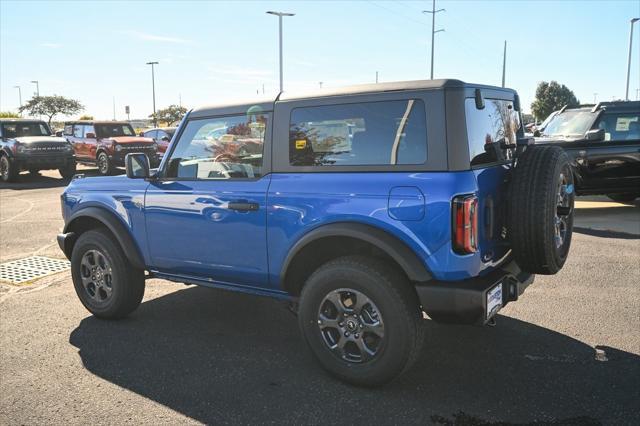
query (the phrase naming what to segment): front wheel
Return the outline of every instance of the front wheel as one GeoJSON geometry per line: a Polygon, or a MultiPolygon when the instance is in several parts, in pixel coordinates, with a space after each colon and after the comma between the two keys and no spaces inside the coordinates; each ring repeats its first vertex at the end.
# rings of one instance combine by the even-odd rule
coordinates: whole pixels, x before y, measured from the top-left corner
{"type": "Polygon", "coordinates": [[[71,258],[72,276],[75,290],[82,304],[95,316],[108,319],[118,319],[126,316],[138,307],[143,297],[145,285],[144,272],[130,264],[126,256],[114,238],[105,230],[98,229],[88,231],[80,235],[74,246],[71,258]]]}
{"type": "Polygon", "coordinates": [[[14,163],[5,155],[0,155],[0,177],[3,182],[14,182],[17,178],[19,172],[14,163]]]}
{"type": "Polygon", "coordinates": [[[315,271],[305,284],[300,298],[299,311],[299,323],[302,333],[312,352],[325,370],[344,381],[360,386],[378,386],[393,380],[412,365],[421,349],[424,332],[421,311],[415,294],[404,276],[393,268],[383,262],[358,256],[347,256],[330,261],[315,271]]]}
{"type": "Polygon", "coordinates": [[[70,161],[68,164],[63,167],[59,168],[58,170],[62,178],[67,180],[72,178],[75,175],[76,171],[76,165],[75,161],[70,161]]]}
{"type": "Polygon", "coordinates": [[[105,176],[111,175],[113,172],[113,166],[108,156],[105,152],[101,152],[98,156],[97,161],[98,171],[100,175],[105,176]]]}
{"type": "Polygon", "coordinates": [[[626,204],[628,203],[632,203],[635,199],[640,197],[640,194],[632,193],[622,193],[620,194],[608,194],[607,197],[616,202],[626,204]]]}

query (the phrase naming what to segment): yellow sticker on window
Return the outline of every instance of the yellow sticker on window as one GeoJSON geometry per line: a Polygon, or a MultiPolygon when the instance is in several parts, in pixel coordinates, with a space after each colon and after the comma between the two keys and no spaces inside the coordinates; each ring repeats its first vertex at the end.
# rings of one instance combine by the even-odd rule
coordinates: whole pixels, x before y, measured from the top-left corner
{"type": "Polygon", "coordinates": [[[306,143],[307,143],[305,139],[301,140],[296,140],[295,145],[296,149],[300,150],[306,148],[306,143]]]}

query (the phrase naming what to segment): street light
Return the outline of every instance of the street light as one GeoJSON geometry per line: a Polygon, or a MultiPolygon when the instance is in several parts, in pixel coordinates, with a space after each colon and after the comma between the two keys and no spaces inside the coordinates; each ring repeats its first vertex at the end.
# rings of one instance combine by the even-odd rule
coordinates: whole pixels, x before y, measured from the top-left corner
{"type": "Polygon", "coordinates": [[[446,9],[441,9],[435,10],[435,0],[433,0],[432,5],[432,10],[430,11],[425,10],[423,13],[430,13],[432,16],[432,26],[431,49],[431,68],[430,79],[433,80],[434,74],[434,42],[435,34],[442,31],[443,33],[444,29],[435,30],[435,15],[439,12],[444,12],[446,9]]]}
{"type": "Polygon", "coordinates": [[[152,81],[153,103],[153,115],[154,127],[158,127],[156,114],[156,110],[155,89],[155,84],[154,65],[156,65],[160,63],[156,61],[151,61],[153,62],[148,62],[145,64],[150,65],[151,65],[152,75],[152,81]]]}
{"type": "Polygon", "coordinates": [[[630,37],[629,41],[628,64],[626,84],[625,99],[628,102],[629,98],[628,94],[629,90],[630,73],[631,67],[632,49],[633,31],[634,23],[639,20],[640,20],[640,18],[632,18],[630,21],[630,37]]]}
{"type": "Polygon", "coordinates": [[[17,85],[13,87],[18,89],[19,99],[19,103],[21,109],[22,107],[22,102],[21,91],[21,87],[18,85],[17,85]]]}
{"type": "Polygon", "coordinates": [[[282,18],[286,16],[293,16],[296,14],[291,13],[271,11],[268,11],[265,13],[273,15],[278,16],[279,20],[279,68],[280,92],[284,91],[283,90],[283,26],[283,22],[282,18]]]}
{"type": "Polygon", "coordinates": [[[30,82],[36,85],[36,96],[39,97],[40,97],[39,86],[39,82],[36,80],[30,82]]]}

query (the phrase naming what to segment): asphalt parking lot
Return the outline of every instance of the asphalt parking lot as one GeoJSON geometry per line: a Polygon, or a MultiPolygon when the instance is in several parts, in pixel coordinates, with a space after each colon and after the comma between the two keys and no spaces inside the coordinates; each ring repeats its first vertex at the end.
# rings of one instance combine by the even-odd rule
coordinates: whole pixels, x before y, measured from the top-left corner
{"type": "MultiPolygon", "coordinates": [[[[345,423],[478,425],[489,424],[640,424],[640,207],[619,205],[597,197],[579,201],[570,260],[557,276],[539,276],[519,302],[507,306],[497,318],[497,327],[443,326],[426,320],[427,342],[414,370],[387,387],[373,390],[351,387],[329,378],[315,363],[299,335],[295,318],[280,301],[154,280],[148,281],[144,302],[130,318],[115,322],[99,320],[88,314],[76,298],[68,271],[24,285],[0,284],[0,424],[221,424],[225,423],[322,424],[345,423]]],[[[0,187],[0,258],[2,262],[32,255],[62,257],[54,238],[62,226],[58,197],[65,185],[56,172],[44,172],[39,178],[25,175],[18,184],[0,187]]]]}

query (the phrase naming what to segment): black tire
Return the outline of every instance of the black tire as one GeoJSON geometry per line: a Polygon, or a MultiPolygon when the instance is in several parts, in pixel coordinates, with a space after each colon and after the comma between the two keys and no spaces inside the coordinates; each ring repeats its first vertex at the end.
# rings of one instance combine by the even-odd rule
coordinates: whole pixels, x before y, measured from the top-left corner
{"type": "Polygon", "coordinates": [[[40,169],[35,168],[31,168],[30,170],[29,168],[29,173],[34,176],[36,176],[40,175],[40,169]]]}
{"type": "Polygon", "coordinates": [[[13,182],[17,179],[19,172],[12,160],[8,156],[3,154],[4,155],[0,155],[0,179],[4,182],[13,182]]]}
{"type": "Polygon", "coordinates": [[[123,251],[117,242],[107,230],[95,229],[81,234],[74,246],[71,259],[72,277],[76,292],[80,300],[87,310],[97,317],[108,319],[117,319],[125,317],[138,307],[144,295],[145,284],[144,271],[136,268],[131,265],[123,251]],[[110,272],[101,273],[89,271],[89,276],[84,268],[83,263],[88,258],[88,264],[105,264],[110,272]],[[101,262],[95,253],[102,255],[105,262],[101,262]],[[94,281],[86,286],[83,276],[86,281],[94,281]],[[101,277],[104,279],[102,284],[98,283],[101,277]],[[106,292],[106,286],[110,288],[110,292],[106,292]],[[91,263],[91,257],[95,259],[91,263]],[[93,273],[97,274],[92,277],[93,273]]]}
{"type": "Polygon", "coordinates": [[[557,273],[563,266],[567,258],[572,236],[575,193],[573,175],[568,156],[562,148],[553,146],[537,146],[526,149],[518,159],[509,184],[507,224],[509,241],[518,265],[526,272],[551,275],[557,273]]]}
{"type": "Polygon", "coordinates": [[[404,276],[394,268],[382,261],[358,256],[347,256],[330,261],[316,270],[307,281],[303,288],[299,303],[298,319],[301,331],[313,354],[325,370],[336,377],[351,384],[362,386],[376,386],[384,384],[394,379],[410,368],[419,354],[424,340],[424,327],[421,310],[415,293],[404,276]],[[326,336],[331,332],[338,336],[338,342],[347,342],[344,348],[358,349],[355,341],[350,344],[345,321],[341,330],[335,322],[335,328],[328,325],[326,321],[338,321],[344,317],[338,316],[333,320],[326,320],[327,316],[320,318],[321,309],[337,306],[327,302],[326,297],[345,290],[351,290],[364,296],[363,302],[368,299],[371,303],[364,306],[357,316],[363,323],[356,322],[354,330],[363,330],[365,309],[368,317],[373,310],[378,313],[377,317],[382,325],[383,336],[379,339],[376,334],[370,334],[364,329],[361,336],[353,333],[350,338],[373,339],[376,345],[367,344],[368,348],[376,347],[374,356],[360,352],[362,356],[360,360],[342,358],[335,350],[330,349],[326,336]]]}
{"type": "Polygon", "coordinates": [[[67,165],[63,167],[58,169],[59,172],[62,178],[66,180],[71,179],[76,173],[76,165],[75,161],[70,161],[67,165]]]}
{"type": "Polygon", "coordinates": [[[108,156],[105,152],[99,152],[97,159],[97,165],[99,174],[103,176],[108,176],[113,174],[114,168],[112,163],[108,156]]]}
{"type": "Polygon", "coordinates": [[[640,198],[640,194],[630,193],[622,193],[620,194],[608,194],[607,197],[616,202],[625,204],[632,203],[633,203],[636,198],[640,198]]]}

